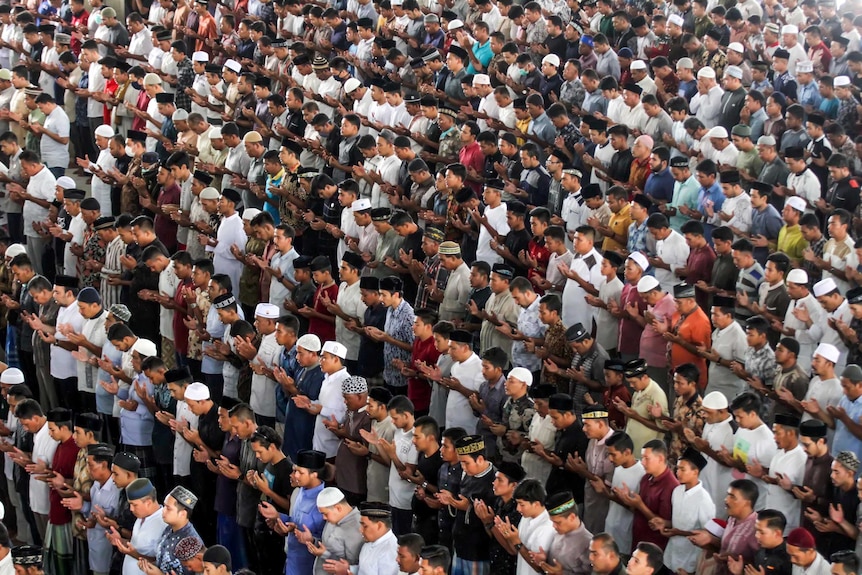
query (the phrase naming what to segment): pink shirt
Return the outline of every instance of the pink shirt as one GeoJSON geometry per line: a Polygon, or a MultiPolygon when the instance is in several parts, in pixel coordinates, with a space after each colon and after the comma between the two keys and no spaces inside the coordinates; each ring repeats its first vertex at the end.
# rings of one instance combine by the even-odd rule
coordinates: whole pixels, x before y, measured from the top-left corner
{"type": "MultiPolygon", "coordinates": [[[[648,366],[653,367],[667,367],[667,342],[661,334],[657,332],[650,322],[645,327],[640,339],[640,357],[646,360],[648,366]]],[[[648,307],[648,310],[661,322],[670,321],[676,310],[674,299],[670,294],[666,294],[655,306],[648,307]]]]}

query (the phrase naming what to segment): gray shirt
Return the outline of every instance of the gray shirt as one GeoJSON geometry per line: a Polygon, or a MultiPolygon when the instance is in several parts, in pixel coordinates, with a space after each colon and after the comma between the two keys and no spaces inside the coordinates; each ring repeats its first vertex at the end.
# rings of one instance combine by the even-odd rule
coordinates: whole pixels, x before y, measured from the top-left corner
{"type": "Polygon", "coordinates": [[[350,565],[351,571],[355,572],[359,561],[359,557],[364,541],[359,529],[360,521],[360,511],[354,507],[349,513],[336,524],[326,522],[320,540],[326,548],[326,552],[315,559],[314,570],[315,575],[326,575],[323,566],[326,560],[337,560],[346,559],[350,565]]]}

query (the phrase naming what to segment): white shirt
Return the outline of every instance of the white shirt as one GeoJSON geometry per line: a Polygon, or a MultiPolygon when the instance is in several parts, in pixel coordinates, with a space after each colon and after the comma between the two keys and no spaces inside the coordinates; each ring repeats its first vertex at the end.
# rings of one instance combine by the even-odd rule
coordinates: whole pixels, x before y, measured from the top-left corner
{"type": "MultiPolygon", "coordinates": [[[[96,63],[91,63],[88,70],[88,86],[87,91],[95,93],[104,92],[106,87],[106,80],[101,72],[101,66],[96,63]]],[[[102,118],[104,110],[104,103],[96,100],[90,97],[87,101],[87,114],[88,118],[102,118]]],[[[152,129],[158,132],[158,127],[147,125],[152,129]]],[[[162,119],[154,115],[152,116],[162,122],[162,119]]],[[[155,97],[150,101],[155,102],[155,97]]]]}
{"type": "MultiPolygon", "coordinates": [[[[145,518],[138,518],[133,527],[130,543],[142,556],[155,557],[159,541],[167,526],[162,516],[162,509],[160,506],[154,513],[145,518]]],[[[127,554],[124,558],[122,575],[143,575],[143,571],[138,568],[138,560],[127,554]]]]}
{"type": "MultiPolygon", "coordinates": [[[[481,226],[479,230],[479,234],[476,257],[478,261],[484,261],[492,266],[503,261],[502,257],[490,247],[491,235],[485,227],[481,226]]],[[[504,236],[508,234],[510,230],[507,220],[507,204],[503,202],[495,208],[485,207],[483,214],[492,228],[496,230],[498,234],[504,236]]]]}
{"type": "MultiPolygon", "coordinates": [[[[356,281],[354,284],[350,285],[343,281],[340,285],[336,302],[341,308],[344,313],[352,317],[363,318],[367,306],[362,302],[361,293],[359,286],[360,282],[356,281]]],[[[356,360],[358,357],[358,352],[361,341],[361,336],[347,329],[345,321],[337,316],[335,321],[336,333],[336,340],[344,344],[347,348],[347,360],[356,360]]]]}
{"type": "MultiPolygon", "coordinates": [[[[99,201],[102,213],[112,214],[111,191],[112,186],[102,181],[98,176],[94,174],[91,179],[91,184],[92,196],[99,201]]],[[[98,157],[93,165],[97,166],[106,172],[115,167],[116,160],[111,153],[108,146],[104,150],[100,150],[98,157]]]]}
{"type": "MultiPolygon", "coordinates": [[[[63,348],[57,344],[50,347],[50,355],[51,361],[50,370],[51,376],[58,379],[77,378],[77,360],[72,356],[72,352],[63,348]]],[[[68,338],[60,332],[60,326],[67,324],[71,325],[74,333],[81,333],[85,321],[79,310],[77,301],[73,301],[68,307],[60,307],[57,318],[57,330],[54,334],[58,342],[63,341],[68,341],[68,338]]]]}
{"type": "MultiPolygon", "coordinates": [[[[31,177],[27,186],[27,193],[37,198],[51,202],[56,199],[56,179],[46,166],[35,175],[31,177]]],[[[28,237],[39,237],[36,231],[33,229],[32,224],[43,220],[48,216],[48,209],[40,206],[34,202],[29,200],[25,200],[23,209],[24,227],[24,235],[28,237]]]]}
{"type": "Polygon", "coordinates": [[[792,575],[829,575],[831,572],[831,567],[829,562],[818,552],[815,559],[810,566],[804,568],[797,565],[792,565],[792,575]]]}
{"type": "MultiPolygon", "coordinates": [[[[105,328],[105,322],[107,318],[108,312],[104,309],[97,318],[86,319],[82,327],[81,334],[85,337],[87,341],[100,348],[102,348],[107,340],[107,336],[105,328]]],[[[83,361],[78,361],[77,366],[78,388],[79,392],[95,393],[95,386],[98,385],[99,377],[99,368],[83,361]]],[[[84,357],[89,358],[95,355],[81,345],[78,349],[84,357]]]]}
{"type": "MultiPolygon", "coordinates": [[[[131,36],[128,51],[132,54],[145,57],[149,55],[153,48],[152,39],[152,33],[147,29],[145,28],[131,36]]],[[[158,9],[162,9],[159,5],[158,9]]]]}
{"type": "MultiPolygon", "coordinates": [[[[606,520],[606,529],[618,544],[621,554],[630,555],[632,547],[632,540],[633,512],[611,500],[606,520]]],[[[624,482],[633,493],[639,493],[639,486],[641,478],[646,474],[641,462],[637,461],[634,465],[628,468],[616,466],[611,483],[613,488],[622,488],[624,482]]]]}
{"type": "MultiPolygon", "coordinates": [[[[255,413],[265,417],[276,417],[276,390],[277,382],[263,374],[253,373],[252,382],[250,404],[255,413]]],[[[279,365],[283,347],[277,343],[275,331],[262,337],[258,352],[252,363],[260,363],[270,369],[279,365]]]]}
{"type": "MultiPolygon", "coordinates": [[[[388,482],[389,492],[389,503],[391,507],[404,510],[411,509],[412,498],[415,491],[415,485],[401,478],[395,465],[393,462],[390,466],[388,482]]],[[[397,457],[405,465],[416,464],[418,460],[418,453],[413,442],[414,430],[404,431],[396,427],[392,442],[394,444],[397,457]]]]}
{"type": "MultiPolygon", "coordinates": [[[[710,493],[713,502],[718,501],[723,502],[723,498],[726,496],[727,488],[734,478],[731,469],[721,464],[707,456],[707,464],[700,476],[705,489],[710,493]]],[[[722,447],[732,451],[734,440],[733,420],[732,416],[728,416],[725,420],[714,424],[706,423],[702,433],[702,438],[707,441],[713,450],[720,451],[722,447]]],[[[716,510],[716,516],[723,519],[727,517],[727,509],[722,505],[717,505],[716,510]]]]}
{"type": "Polygon", "coordinates": [[[820,196],[820,182],[816,175],[810,169],[806,168],[802,172],[798,174],[791,172],[788,176],[786,185],[794,190],[797,196],[802,197],[810,205],[805,213],[813,213],[812,207],[820,196]]]}
{"type": "Polygon", "coordinates": [[[240,278],[243,267],[243,263],[235,258],[231,251],[233,245],[239,246],[240,252],[244,252],[247,239],[242,220],[237,212],[222,220],[217,232],[217,238],[218,242],[213,251],[213,264],[216,273],[225,273],[231,277],[233,294],[238,297],[240,278]]]}
{"type": "Polygon", "coordinates": [[[78,256],[72,253],[72,246],[83,246],[84,240],[84,236],[87,226],[83,219],[80,213],[70,220],[69,226],[67,231],[73,236],[64,246],[64,269],[65,275],[76,277],[78,276],[77,271],[78,256]]]}
{"type": "MultiPolygon", "coordinates": [[[[474,414],[467,398],[460,393],[450,391],[447,398],[446,411],[446,428],[462,427],[470,434],[475,433],[476,426],[478,419],[474,414]]],[[[451,369],[451,377],[458,379],[462,386],[470,390],[478,391],[484,379],[482,372],[482,360],[474,352],[468,359],[462,362],[454,362],[451,369]]]]}
{"type": "MultiPolygon", "coordinates": [[[[722,359],[744,363],[745,353],[748,347],[745,332],[738,322],[734,321],[724,329],[714,329],[712,336],[712,345],[713,351],[717,352],[722,359]]],[[[709,367],[707,393],[714,391],[720,391],[726,395],[730,402],[743,388],[744,382],[740,379],[727,367],[721,365],[717,362],[711,362],[709,367]]]]}
{"type": "MultiPolygon", "coordinates": [[[[377,170],[384,182],[393,185],[398,184],[398,178],[402,162],[394,153],[386,157],[381,157],[377,170]]],[[[391,203],[389,195],[382,191],[379,184],[376,183],[372,186],[371,197],[372,208],[391,208],[391,203]]]]}
{"type": "MultiPolygon", "coordinates": [[[[190,476],[191,459],[194,446],[183,438],[180,433],[175,433],[175,438],[173,458],[173,470],[175,475],[182,477],[190,476]]],[[[178,422],[187,421],[191,430],[196,430],[198,427],[199,416],[195,415],[184,400],[176,402],[176,415],[175,417],[178,422]]]]}
{"type": "Polygon", "coordinates": [[[662,290],[673,294],[673,286],[680,282],[679,278],[674,273],[676,270],[685,268],[691,250],[682,234],[674,230],[670,230],[669,236],[662,240],[656,241],[656,249],[657,257],[670,266],[670,270],[655,267],[655,277],[659,280],[662,290]]]}
{"type": "MultiPolygon", "coordinates": [[[[34,463],[43,462],[49,467],[51,466],[54,454],[60,442],[50,438],[47,421],[34,436],[34,445],[31,458],[34,463]]],[[[50,489],[48,484],[35,478],[32,474],[29,481],[29,493],[31,510],[35,513],[43,515],[48,515],[50,508],[49,496],[50,494],[50,489]]]]}
{"type": "MultiPolygon", "coordinates": [[[[701,482],[688,490],[684,485],[679,485],[673,490],[671,499],[672,505],[672,514],[671,523],[674,528],[686,531],[694,531],[698,529],[704,529],[707,522],[715,517],[716,506],[701,482]]],[[[664,555],[664,563],[674,572],[683,569],[689,572],[695,572],[700,549],[690,542],[687,537],[675,536],[669,539],[664,555]]]]}
{"type": "MultiPolygon", "coordinates": [[[[299,253],[291,247],[291,250],[285,254],[278,252],[273,256],[270,262],[271,267],[279,270],[284,274],[284,278],[295,284],[293,261],[299,257],[299,253]]],[[[269,302],[276,305],[280,308],[291,292],[279,279],[273,276],[271,279],[269,302]]]]}
{"type": "MultiPolygon", "coordinates": [[[[166,120],[165,116],[159,112],[156,98],[152,98],[147,105],[146,113],[157,122],[162,123],[166,120]]],[[[146,140],[146,150],[149,152],[154,152],[158,141],[153,137],[148,136],[146,140]]],[[[156,133],[161,133],[161,127],[148,119],[146,123],[146,128],[156,133]]]]}
{"type": "Polygon", "coordinates": [[[399,571],[397,560],[398,547],[397,538],[391,530],[373,542],[367,542],[363,544],[359,556],[358,567],[354,575],[397,575],[399,571]]]}
{"type": "MultiPolygon", "coordinates": [[[[771,467],[771,462],[777,450],[772,431],[768,426],[763,423],[755,429],[751,430],[740,427],[734,435],[733,456],[747,464],[755,460],[765,468],[771,467]]],[[[744,478],[752,480],[758,486],[759,494],[755,507],[756,512],[765,508],[767,487],[765,482],[746,473],[744,478]]]]}
{"type": "MultiPolygon", "coordinates": [[[[522,517],[519,523],[518,528],[519,533],[522,544],[528,549],[533,552],[538,552],[540,547],[546,551],[550,548],[556,532],[547,510],[543,510],[541,514],[535,518],[522,517]]],[[[535,572],[532,568],[522,556],[518,554],[516,575],[531,575],[535,572]]]]}
{"type": "MultiPolygon", "coordinates": [[[[158,288],[159,293],[173,299],[180,284],[181,283],[175,272],[173,260],[171,261],[159,275],[158,288]]],[[[159,318],[160,331],[162,336],[172,341],[174,340],[173,320],[175,311],[160,305],[159,318]]]]}
{"type": "Polygon", "coordinates": [[[803,308],[807,310],[812,321],[812,327],[822,323],[825,311],[810,292],[804,297],[797,300],[792,300],[787,310],[784,321],[785,328],[795,330],[795,337],[800,345],[800,351],[798,355],[798,362],[805,372],[809,374],[813,354],[819,342],[808,330],[807,326],[793,315],[794,309],[803,308]]]}
{"type": "MultiPolygon", "coordinates": [[[[790,452],[780,448],[774,456],[769,467],[769,476],[775,478],[780,474],[790,479],[792,485],[802,485],[804,479],[807,455],[801,444],[797,444],[790,452]]],[[[787,533],[799,526],[801,510],[801,501],[778,485],[769,484],[767,488],[766,501],[766,508],[782,510],[787,520],[785,531],[787,533]]]]}
{"type": "Polygon", "coordinates": [[[709,129],[716,126],[721,112],[721,102],[723,91],[718,85],[714,85],[706,94],[697,93],[691,100],[690,105],[691,112],[709,129]]]}
{"type": "Polygon", "coordinates": [[[327,458],[335,457],[341,440],[323,425],[323,420],[330,420],[334,417],[336,421],[340,421],[345,417],[347,409],[342,394],[342,381],[350,376],[345,367],[333,374],[325,374],[317,403],[322,407],[321,412],[316,416],[313,443],[313,449],[326,453],[327,458]]]}
{"type": "Polygon", "coordinates": [[[722,205],[720,212],[726,215],[732,216],[730,220],[726,221],[721,220],[718,211],[709,219],[710,223],[717,226],[731,226],[737,228],[744,233],[750,230],[752,219],[752,211],[750,197],[745,191],[736,196],[731,198],[726,198],[722,205]]]}

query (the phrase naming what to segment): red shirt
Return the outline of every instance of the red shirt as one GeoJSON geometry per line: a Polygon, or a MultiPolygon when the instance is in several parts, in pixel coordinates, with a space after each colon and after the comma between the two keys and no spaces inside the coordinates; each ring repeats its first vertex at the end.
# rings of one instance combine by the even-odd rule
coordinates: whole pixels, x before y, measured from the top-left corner
{"type": "MultiPolygon", "coordinates": [[[[410,377],[407,383],[407,397],[413,402],[415,410],[423,412],[429,409],[430,405],[431,391],[431,386],[427,380],[419,377],[410,377]]],[[[437,350],[434,337],[432,336],[423,341],[415,338],[413,342],[410,368],[418,370],[417,363],[422,362],[431,365],[436,365],[440,352],[437,350]]]]}
{"type": "Polygon", "coordinates": [[[196,39],[196,51],[203,51],[212,56],[212,49],[205,42],[206,39],[217,39],[219,35],[218,28],[215,20],[208,12],[201,16],[198,24],[197,33],[203,39],[196,39]]]}
{"type": "Polygon", "coordinates": [[[603,405],[607,406],[609,421],[615,429],[624,429],[626,424],[626,416],[615,406],[614,401],[615,397],[621,399],[626,405],[630,405],[632,397],[630,392],[626,385],[620,384],[603,391],[603,405]]]}
{"type": "MultiPolygon", "coordinates": [[[[71,24],[72,27],[88,26],[89,12],[83,10],[78,14],[72,13],[71,24]]],[[[81,47],[82,43],[81,40],[72,35],[70,43],[70,48],[76,57],[80,56],[81,47]]]]}
{"type": "MultiPolygon", "coordinates": [[[[478,143],[474,142],[461,148],[459,152],[459,162],[469,169],[471,168],[481,175],[484,169],[484,156],[478,143]]],[[[467,185],[471,187],[477,194],[481,193],[481,184],[477,182],[468,182],[467,185]]]]}
{"type": "MultiPolygon", "coordinates": [[[[618,352],[621,354],[634,354],[639,355],[640,343],[640,339],[644,328],[635,321],[626,317],[620,320],[619,331],[619,339],[618,352]]],[[[630,304],[635,304],[641,314],[646,310],[647,306],[638,293],[636,286],[626,282],[623,288],[620,301],[620,309],[624,309],[630,304]]]]}
{"type": "MultiPolygon", "coordinates": [[[[74,470],[79,450],[72,437],[71,437],[58,446],[54,454],[51,466],[52,470],[59,473],[66,479],[72,479],[74,476],[74,470]]],[[[72,518],[72,513],[61,504],[61,497],[58,491],[51,489],[49,499],[50,503],[49,516],[49,522],[54,525],[62,525],[70,522],[72,518]]]]}
{"type": "MultiPolygon", "coordinates": [[[[166,247],[176,246],[178,225],[168,216],[162,213],[157,213],[154,219],[154,227],[157,237],[160,238],[166,247]]],[[[167,205],[176,205],[180,203],[181,190],[179,185],[175,183],[168,187],[163,187],[159,194],[157,201],[157,205],[161,207],[167,205]]]]}
{"type": "MultiPolygon", "coordinates": [[[[106,83],[105,92],[106,93],[113,97],[117,92],[119,88],[118,84],[114,78],[109,78],[106,83]]],[[[106,125],[111,125],[111,107],[110,109],[106,103],[103,107],[104,109],[103,114],[103,118],[106,125]]]]}
{"type": "MultiPolygon", "coordinates": [[[[661,518],[670,521],[672,513],[671,497],[673,490],[680,484],[671,469],[667,468],[662,474],[655,478],[648,474],[641,477],[639,493],[647,508],[661,518]]],[[[635,512],[633,524],[633,542],[652,542],[664,550],[668,542],[668,538],[653,530],[649,526],[647,518],[639,512],[635,512]]]]}
{"type": "MultiPolygon", "coordinates": [[[[189,330],[184,324],[185,315],[175,310],[172,322],[174,333],[174,342],[177,353],[184,356],[188,354],[188,348],[189,330]]],[[[184,291],[187,289],[194,290],[194,284],[191,278],[187,278],[180,283],[173,298],[176,305],[186,308],[186,303],[184,299],[184,291]]]]}
{"type": "MultiPolygon", "coordinates": [[[[335,323],[326,321],[316,317],[309,318],[309,328],[308,332],[317,335],[322,342],[333,341],[336,339],[335,332],[335,323]]],[[[334,316],[328,312],[322,300],[321,296],[325,293],[332,302],[337,301],[338,289],[338,284],[334,283],[330,287],[326,288],[318,285],[314,297],[314,304],[313,309],[323,315],[334,318],[334,316]]]]}
{"type": "MultiPolygon", "coordinates": [[[[695,285],[699,281],[703,281],[709,284],[711,279],[713,264],[716,258],[716,255],[712,247],[708,245],[701,248],[691,249],[686,265],[686,269],[688,273],[684,280],[690,285],[695,285]]],[[[696,290],[696,296],[697,302],[704,310],[708,309],[709,294],[700,290],[696,290]]]]}
{"type": "MultiPolygon", "coordinates": [[[[538,265],[546,270],[549,262],[550,252],[542,242],[541,246],[533,237],[528,244],[528,252],[529,256],[535,259],[538,265]]],[[[528,279],[532,279],[535,277],[545,278],[545,274],[532,268],[528,270],[528,279]]],[[[539,295],[543,295],[544,291],[536,287],[536,291],[539,295]]]]}
{"type": "MultiPolygon", "coordinates": [[[[136,104],[137,108],[142,111],[146,111],[149,103],[150,99],[145,90],[140,90],[136,104]]],[[[145,131],[147,121],[141,117],[135,116],[133,120],[132,127],[133,130],[141,131],[145,131]]]]}

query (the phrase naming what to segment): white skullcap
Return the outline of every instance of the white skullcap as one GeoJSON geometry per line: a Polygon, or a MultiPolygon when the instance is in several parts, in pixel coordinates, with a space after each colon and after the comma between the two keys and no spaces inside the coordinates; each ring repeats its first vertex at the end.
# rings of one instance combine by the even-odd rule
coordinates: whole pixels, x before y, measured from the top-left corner
{"type": "Polygon", "coordinates": [[[192,60],[194,62],[209,62],[210,59],[208,53],[201,51],[197,51],[193,53],[192,60]]]}
{"type": "Polygon", "coordinates": [[[316,501],[317,508],[328,508],[338,504],[345,500],[345,496],[342,491],[335,487],[325,487],[318,495],[316,501]]]}
{"type": "Polygon", "coordinates": [[[810,60],[801,61],[797,62],[796,67],[796,73],[813,73],[814,69],[814,65],[810,60]]]}
{"type": "Polygon", "coordinates": [[[322,351],[327,352],[338,357],[342,359],[346,359],[347,350],[346,346],[338,342],[334,341],[328,341],[323,344],[322,351]]]}
{"type": "Polygon", "coordinates": [[[726,396],[722,393],[717,391],[712,391],[703,398],[702,403],[703,407],[710,409],[717,410],[728,408],[728,401],[726,396]]]}
{"type": "Polygon", "coordinates": [[[240,73],[242,69],[242,65],[237,61],[232,59],[228,59],[224,64],[224,68],[228,68],[236,73],[240,73]]]}
{"type": "Polygon", "coordinates": [[[96,137],[97,136],[108,138],[111,138],[116,134],[111,126],[103,124],[96,128],[95,133],[96,137]]]}
{"type": "Polygon", "coordinates": [[[647,68],[647,63],[642,60],[634,60],[630,65],[630,69],[633,70],[646,70],[647,68]]]}
{"type": "Polygon", "coordinates": [[[473,79],[472,86],[481,85],[490,85],[490,77],[486,74],[475,74],[473,79]]]}
{"type": "Polygon", "coordinates": [[[161,78],[157,74],[153,73],[148,73],[144,76],[143,83],[144,86],[151,85],[157,85],[162,83],[161,78]]]}
{"type": "Polygon", "coordinates": [[[509,372],[508,377],[510,377],[525,383],[528,387],[532,385],[533,381],[533,376],[531,372],[527,369],[523,367],[516,367],[509,372]]]}
{"type": "Polygon", "coordinates": [[[627,259],[631,260],[640,267],[642,271],[646,271],[650,265],[646,256],[640,252],[634,252],[629,255],[627,259]]]}
{"type": "Polygon", "coordinates": [[[76,183],[71,177],[67,176],[62,176],[56,180],[56,185],[64,189],[71,189],[76,188],[76,183]]]}
{"type": "Polygon", "coordinates": [[[742,79],[743,75],[742,69],[737,66],[731,65],[725,68],[724,75],[726,77],[731,77],[739,79],[742,79]]]}
{"type": "Polygon", "coordinates": [[[727,139],[729,136],[727,130],[722,126],[715,126],[708,131],[706,135],[707,138],[712,138],[727,139]]]}
{"type": "Polygon", "coordinates": [[[798,196],[792,196],[786,200],[786,204],[800,212],[804,212],[807,208],[807,204],[804,199],[798,196]]]}
{"type": "Polygon", "coordinates": [[[843,76],[838,76],[834,78],[833,83],[834,87],[838,87],[849,86],[851,83],[850,77],[841,75],[843,76]]]}
{"type": "Polygon", "coordinates": [[[351,208],[353,212],[357,212],[369,210],[373,207],[369,198],[360,198],[351,203],[351,208]]]}
{"type": "Polygon", "coordinates": [[[697,72],[697,77],[699,78],[716,79],[716,74],[714,69],[707,67],[703,67],[697,72]]]}
{"type": "Polygon", "coordinates": [[[773,135],[763,135],[758,139],[757,144],[760,145],[772,146],[776,146],[777,142],[773,135]]]}
{"type": "Polygon", "coordinates": [[[321,348],[321,343],[319,337],[313,334],[306,334],[297,339],[296,346],[304,349],[308,351],[316,353],[320,352],[321,348]]]}
{"type": "Polygon", "coordinates": [[[799,33],[799,29],[796,25],[788,24],[790,25],[786,25],[781,28],[781,33],[782,35],[787,34],[791,34],[798,35],[799,33]]]}
{"type": "Polygon", "coordinates": [[[693,59],[686,57],[680,59],[677,63],[676,67],[679,71],[679,69],[694,69],[693,59]]]}
{"type": "Polygon", "coordinates": [[[792,283],[799,285],[807,285],[809,282],[809,278],[807,273],[804,269],[798,268],[790,270],[786,277],[786,281],[792,283]]]}
{"type": "Polygon", "coordinates": [[[352,77],[345,81],[344,86],[343,84],[345,93],[349,94],[351,93],[361,86],[361,82],[357,79],[352,77]]]}
{"type": "Polygon", "coordinates": [[[183,397],[188,400],[199,401],[210,399],[210,390],[205,384],[198,382],[194,382],[187,386],[183,397]]]}
{"type": "Polygon", "coordinates": [[[560,57],[555,54],[549,54],[544,56],[541,62],[543,64],[549,64],[555,67],[560,67],[560,57]]]}
{"type": "Polygon", "coordinates": [[[733,42],[728,45],[728,50],[731,51],[731,50],[739,53],[743,53],[746,51],[745,50],[742,44],[738,42],[733,42]]]}
{"type": "Polygon", "coordinates": [[[682,27],[684,23],[684,19],[680,16],[677,14],[673,14],[668,17],[668,24],[673,24],[682,27]]]}
{"type": "Polygon", "coordinates": [[[0,374],[0,384],[5,384],[12,385],[25,383],[24,373],[19,368],[9,367],[0,374]]]}
{"type": "Polygon", "coordinates": [[[248,208],[243,211],[242,218],[243,220],[250,221],[259,214],[261,213],[261,210],[256,208],[248,208]]]}
{"type": "Polygon", "coordinates": [[[199,195],[200,200],[218,200],[220,197],[220,193],[216,188],[212,187],[208,187],[203,189],[199,195]]]}
{"type": "Polygon", "coordinates": [[[21,244],[16,243],[8,246],[5,253],[5,258],[11,259],[17,256],[17,255],[26,254],[26,248],[21,244]]]}
{"type": "Polygon", "coordinates": [[[274,304],[268,303],[258,303],[255,309],[255,316],[261,317],[267,319],[276,319],[280,316],[280,312],[279,307],[274,304]]]}
{"type": "Polygon", "coordinates": [[[819,297],[823,295],[827,294],[836,290],[837,286],[835,282],[832,278],[826,278],[814,284],[813,289],[815,297],[819,297]]]}
{"type": "Polygon", "coordinates": [[[448,25],[448,30],[450,31],[464,27],[464,24],[462,20],[458,19],[453,19],[455,20],[450,21],[448,25]]]}
{"type": "Polygon", "coordinates": [[[637,285],[637,289],[639,293],[646,293],[650,291],[654,290],[660,286],[659,281],[653,276],[646,275],[641,278],[637,285]]]}
{"type": "Polygon", "coordinates": [[[173,113],[171,117],[174,122],[180,121],[184,121],[188,120],[189,116],[189,112],[182,108],[177,108],[173,113]]]}
{"type": "Polygon", "coordinates": [[[214,126],[209,132],[209,136],[210,140],[218,139],[222,139],[221,127],[217,126],[214,126]]]}
{"type": "Polygon", "coordinates": [[[147,339],[142,338],[138,338],[131,348],[131,351],[139,353],[143,357],[153,357],[157,355],[157,348],[155,343],[147,339]]]}
{"type": "Polygon", "coordinates": [[[828,343],[820,343],[814,353],[815,356],[819,356],[833,363],[837,364],[840,357],[840,353],[837,347],[828,343]]]}

